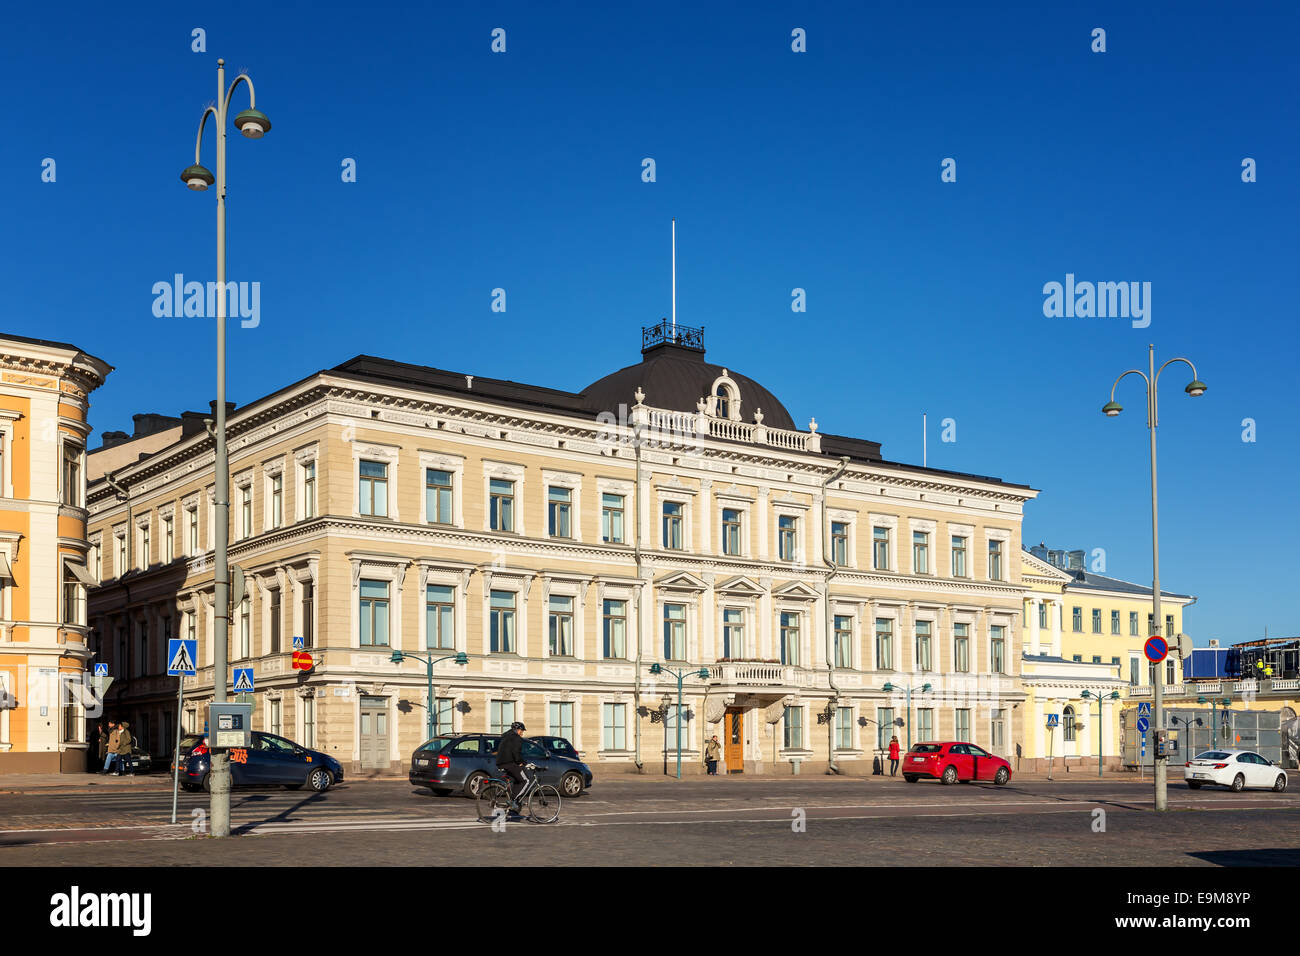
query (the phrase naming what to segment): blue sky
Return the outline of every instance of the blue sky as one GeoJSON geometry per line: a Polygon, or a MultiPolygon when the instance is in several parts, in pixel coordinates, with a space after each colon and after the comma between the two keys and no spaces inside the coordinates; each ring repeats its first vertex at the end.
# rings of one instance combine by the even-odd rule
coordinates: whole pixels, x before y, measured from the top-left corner
{"type": "Polygon", "coordinates": [[[232,331],[229,397],[241,404],[362,351],[472,373],[576,390],[639,357],[639,328],[669,314],[669,218],[678,217],[678,321],[705,326],[709,358],[765,383],[803,424],[880,441],[890,460],[920,461],[922,412],[929,413],[931,465],[1002,477],[1043,490],[1026,512],[1025,543],[1105,551],[1107,574],[1150,582],[1149,469],[1140,382],[1125,380],[1117,421],[1098,412],[1116,375],[1157,356],[1188,355],[1211,388],[1200,400],[1184,396],[1185,369],[1173,366],[1161,382],[1161,575],[1166,588],[1200,596],[1186,623],[1199,642],[1297,633],[1287,556],[1298,532],[1292,477],[1299,463],[1295,398],[1298,16],[1287,4],[999,4],[698,4],[394,5],[313,3],[216,5],[196,18],[178,5],[5,6],[0,13],[0,72],[15,100],[0,147],[5,331],[73,342],[117,366],[91,411],[97,429],[131,429],[131,413],[205,408],[214,393],[212,323],[152,315],[154,282],[213,278],[215,200],[181,186],[202,107],[215,96],[215,57],[250,70],[273,131],[259,142],[229,137],[229,279],[261,282],[261,325],[232,331]],[[1151,282],[1151,326],[1137,330],[1124,318],[1045,318],[1042,287],[1070,273],[1081,280],[1151,282]],[[1257,160],[1258,182],[1241,182],[1242,158],[1257,160]],[[790,312],[793,288],[806,289],[807,313],[790,312]],[[957,182],[939,181],[943,158],[956,159],[957,182]],[[489,51],[493,28],[506,29],[506,53],[489,51]],[[507,313],[489,311],[495,287],[506,289],[507,313]],[[790,51],[793,28],[807,31],[807,53],[790,51]],[[641,182],[642,158],[655,159],[657,182],[641,182]],[[1093,28],[1106,29],[1106,53],[1091,52],[1093,28]],[[956,421],[956,442],[940,441],[941,419],[956,421]],[[343,159],[356,159],[357,182],[341,182],[343,159]],[[191,52],[193,28],[206,30],[206,53],[191,52]],[[40,181],[44,158],[56,160],[56,182],[40,181]],[[1255,419],[1257,441],[1242,442],[1244,418],[1255,419]]]}

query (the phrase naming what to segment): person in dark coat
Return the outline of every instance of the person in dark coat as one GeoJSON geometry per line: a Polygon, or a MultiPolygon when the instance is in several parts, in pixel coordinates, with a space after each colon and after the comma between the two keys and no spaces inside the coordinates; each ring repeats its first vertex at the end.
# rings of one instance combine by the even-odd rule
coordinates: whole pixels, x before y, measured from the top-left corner
{"type": "Polygon", "coordinates": [[[131,756],[133,752],[133,738],[129,731],[129,726],[128,722],[121,722],[117,747],[118,760],[117,765],[117,775],[121,775],[125,769],[133,774],[134,770],[131,761],[131,756]]]}
{"type": "Polygon", "coordinates": [[[888,748],[888,755],[890,762],[890,775],[895,776],[898,770],[900,755],[900,745],[897,737],[893,735],[888,748]]]}

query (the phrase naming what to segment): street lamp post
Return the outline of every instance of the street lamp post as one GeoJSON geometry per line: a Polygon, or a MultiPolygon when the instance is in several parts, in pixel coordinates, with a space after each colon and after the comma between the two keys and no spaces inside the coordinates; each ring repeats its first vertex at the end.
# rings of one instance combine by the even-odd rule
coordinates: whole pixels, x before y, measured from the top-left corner
{"type": "Polygon", "coordinates": [[[428,685],[427,690],[427,727],[426,740],[434,738],[434,704],[433,665],[444,660],[453,660],[459,665],[467,665],[468,659],[466,652],[461,652],[436,658],[395,650],[389,659],[392,663],[400,665],[407,656],[426,663],[428,685]]]}
{"type": "MultiPolygon", "coordinates": [[[[1146,373],[1138,369],[1130,369],[1121,374],[1112,386],[1110,401],[1103,408],[1103,413],[1110,417],[1117,417],[1123,408],[1114,400],[1115,388],[1123,378],[1130,374],[1138,374],[1146,383],[1147,411],[1147,425],[1149,432],[1151,492],[1153,569],[1152,599],[1153,603],[1153,618],[1152,629],[1158,629],[1162,626],[1159,575],[1159,554],[1156,434],[1158,423],[1158,404],[1157,395],[1159,374],[1171,364],[1182,362],[1191,368],[1194,380],[1183,389],[1187,394],[1195,398],[1205,393],[1207,387],[1199,378],[1195,367],[1188,359],[1179,357],[1166,361],[1157,372],[1155,367],[1154,348],[1153,343],[1149,347],[1149,365],[1146,373]]],[[[1167,810],[1167,759],[1157,746],[1154,771],[1155,789],[1155,811],[1167,810]]],[[[1153,682],[1153,720],[1159,734],[1162,729],[1163,694],[1161,670],[1156,667],[1153,682]]],[[[1161,631],[1157,630],[1155,635],[1148,636],[1159,636],[1161,631]]]]}
{"type": "MultiPolygon", "coordinates": [[[[216,359],[217,387],[214,436],[215,445],[214,626],[214,702],[221,703],[227,700],[227,647],[229,620],[228,524],[229,520],[228,459],[226,442],[225,349],[226,297],[225,262],[226,126],[232,95],[241,82],[248,85],[250,108],[233,117],[234,124],[247,139],[260,139],[271,127],[269,119],[255,108],[255,93],[251,78],[241,72],[227,90],[225,83],[224,59],[218,59],[217,100],[204,110],[196,139],[194,164],[181,173],[181,178],[191,190],[204,191],[215,182],[217,197],[217,346],[216,359]],[[200,164],[200,151],[204,127],[210,115],[214,118],[216,130],[216,177],[200,164]]],[[[227,751],[214,749],[211,754],[211,833],[213,837],[227,837],[230,832],[230,771],[227,751]]]]}
{"type": "Polygon", "coordinates": [[[675,677],[677,681],[676,755],[676,778],[681,780],[682,726],[682,707],[683,685],[685,678],[689,676],[696,676],[703,680],[708,678],[709,673],[706,668],[677,670],[664,667],[657,662],[650,665],[650,673],[657,676],[665,672],[675,677]]]}
{"type": "Polygon", "coordinates": [[[1116,700],[1120,697],[1118,691],[1112,691],[1109,695],[1084,689],[1081,694],[1082,699],[1096,698],[1099,707],[1098,716],[1098,773],[1099,779],[1103,774],[1102,768],[1103,746],[1103,708],[1105,699],[1116,700]]]}
{"type": "MultiPolygon", "coordinates": [[[[910,752],[912,742],[910,726],[911,706],[911,695],[913,690],[912,686],[902,687],[887,681],[881,689],[888,694],[898,690],[906,691],[906,726],[907,748],[910,752]]],[[[926,682],[922,687],[918,689],[918,693],[926,693],[931,691],[932,685],[926,682]]]]}
{"type": "Polygon", "coordinates": [[[1203,704],[1210,703],[1212,710],[1212,747],[1217,749],[1217,731],[1218,727],[1217,710],[1220,704],[1226,711],[1232,702],[1228,697],[1207,699],[1204,695],[1197,698],[1197,702],[1203,704]]]}

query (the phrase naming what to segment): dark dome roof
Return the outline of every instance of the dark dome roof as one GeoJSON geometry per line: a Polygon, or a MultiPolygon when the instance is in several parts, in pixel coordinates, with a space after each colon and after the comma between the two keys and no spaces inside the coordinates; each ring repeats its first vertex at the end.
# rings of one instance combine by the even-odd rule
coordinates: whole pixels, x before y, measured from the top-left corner
{"type": "Polygon", "coordinates": [[[695,413],[699,400],[710,395],[714,382],[725,373],[738,386],[741,420],[753,423],[755,409],[762,409],[764,426],[793,430],[797,427],[786,409],[764,386],[735,371],[705,362],[703,350],[668,342],[643,349],[643,361],[607,375],[582,390],[583,401],[593,412],[610,411],[616,413],[620,403],[632,406],[636,401],[634,395],[639,386],[643,391],[645,405],[695,413]]]}

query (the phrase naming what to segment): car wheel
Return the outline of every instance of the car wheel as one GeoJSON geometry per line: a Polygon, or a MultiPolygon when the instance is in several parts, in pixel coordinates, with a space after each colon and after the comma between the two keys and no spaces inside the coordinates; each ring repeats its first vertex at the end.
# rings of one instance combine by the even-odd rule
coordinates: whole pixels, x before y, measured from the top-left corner
{"type": "Polygon", "coordinates": [[[1005,767],[1000,767],[996,773],[994,780],[995,785],[1004,786],[1009,780],[1010,775],[1009,770],[1005,767]]]}
{"type": "Polygon", "coordinates": [[[1245,775],[1238,773],[1231,784],[1231,788],[1233,792],[1239,792],[1244,789],[1245,783],[1244,776],[1245,775]]]}
{"type": "Polygon", "coordinates": [[[1186,781],[1187,787],[1193,790],[1197,790],[1201,788],[1202,784],[1200,781],[1186,781]]]}
{"type": "Polygon", "coordinates": [[[917,775],[907,774],[903,774],[904,778],[906,782],[911,783],[915,783],[918,779],[917,775]]]}
{"type": "Polygon", "coordinates": [[[1279,774],[1272,788],[1275,792],[1282,792],[1286,790],[1287,784],[1287,778],[1285,774],[1279,774]]]}
{"type": "Polygon", "coordinates": [[[483,784],[488,778],[487,774],[481,771],[477,771],[470,774],[465,783],[464,788],[465,795],[476,799],[483,784]]]}
{"type": "Polygon", "coordinates": [[[322,793],[329,789],[332,783],[332,777],[329,771],[323,768],[317,768],[310,773],[307,782],[313,791],[318,793],[322,793]]]}
{"type": "Polygon", "coordinates": [[[582,778],[578,773],[570,771],[562,776],[560,783],[560,791],[564,797],[572,798],[581,794],[583,788],[582,783],[582,778]]]}
{"type": "Polygon", "coordinates": [[[954,765],[949,765],[943,770],[941,777],[941,782],[946,785],[951,785],[958,782],[958,774],[954,765]]]}
{"type": "Polygon", "coordinates": [[[201,787],[204,792],[211,792],[211,772],[205,775],[202,781],[201,787]]]}

